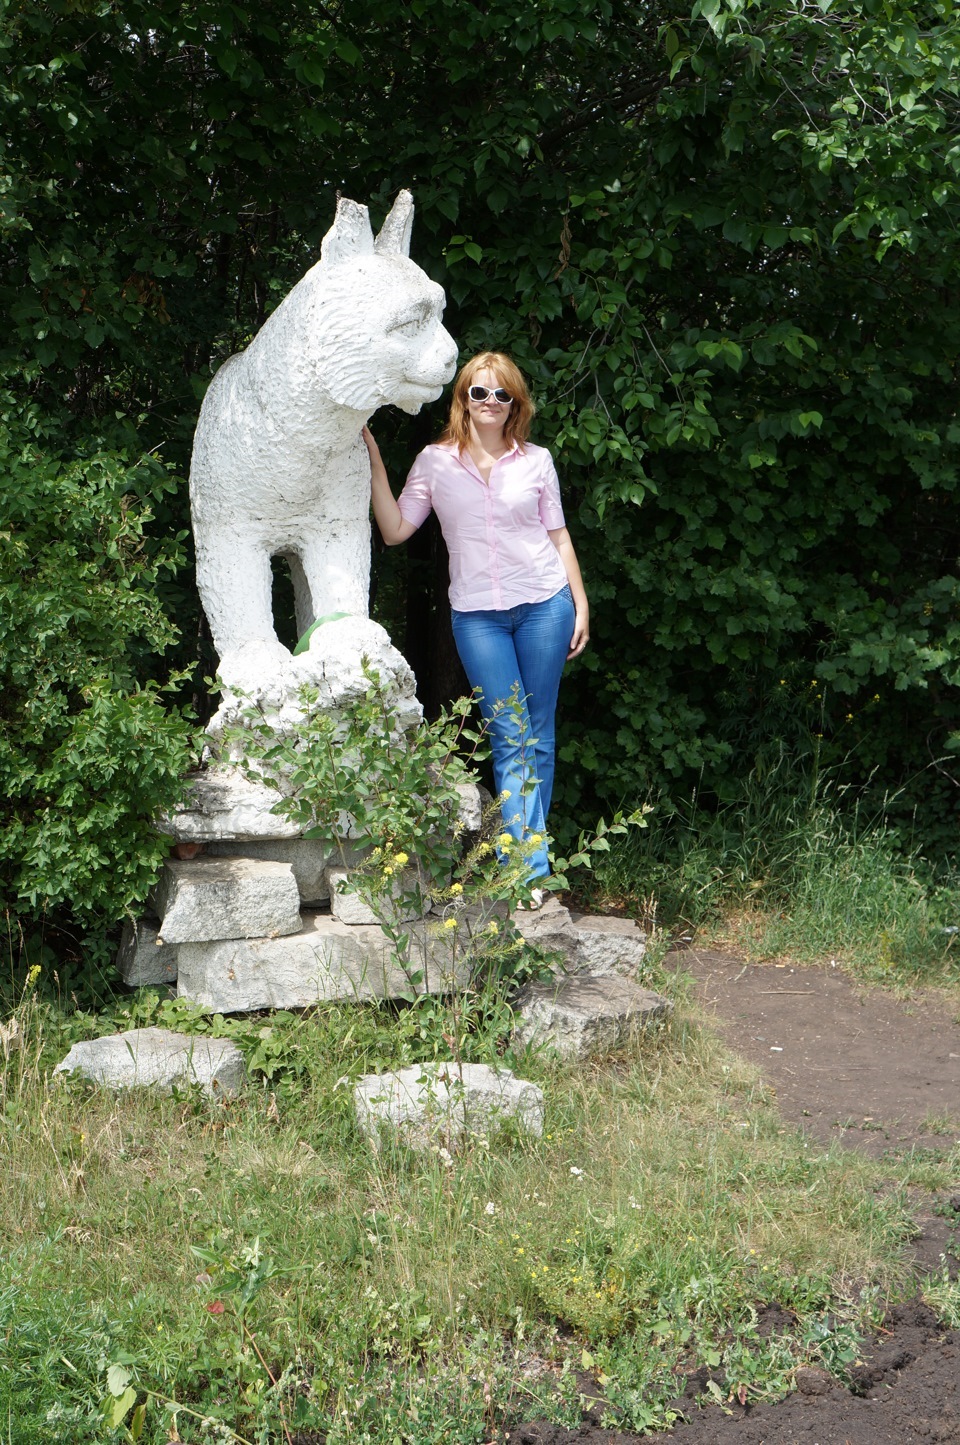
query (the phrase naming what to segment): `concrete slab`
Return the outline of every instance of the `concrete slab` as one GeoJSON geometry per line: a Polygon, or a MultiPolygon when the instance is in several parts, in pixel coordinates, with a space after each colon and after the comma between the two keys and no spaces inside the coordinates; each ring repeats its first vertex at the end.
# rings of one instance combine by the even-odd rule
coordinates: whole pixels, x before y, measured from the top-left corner
{"type": "Polygon", "coordinates": [[[53,1073],[77,1073],[97,1084],[112,1088],[147,1086],[169,1089],[175,1085],[200,1084],[207,1093],[232,1093],[241,1087],[247,1076],[243,1056],[239,1048],[229,1040],[179,1034],[173,1031],[153,1027],[76,1043],[53,1073]]]}

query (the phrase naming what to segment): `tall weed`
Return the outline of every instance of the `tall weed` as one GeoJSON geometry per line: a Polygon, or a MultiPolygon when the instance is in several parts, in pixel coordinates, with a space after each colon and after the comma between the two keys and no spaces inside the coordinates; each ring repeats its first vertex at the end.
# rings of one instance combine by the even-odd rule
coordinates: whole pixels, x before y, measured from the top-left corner
{"type": "Polygon", "coordinates": [[[797,833],[795,852],[767,892],[768,911],[757,934],[757,947],[765,953],[788,953],[803,960],[833,956],[869,976],[898,981],[937,976],[944,979],[960,977],[954,945],[953,919],[960,918],[960,894],[953,879],[936,884],[920,854],[903,850],[895,833],[880,823],[863,823],[855,810],[849,820],[827,806],[812,810],[797,833]]]}
{"type": "Polygon", "coordinates": [[[597,871],[598,897],[625,899],[634,911],[678,934],[697,931],[710,935],[723,926],[747,952],[763,955],[785,953],[804,961],[832,957],[868,977],[897,982],[925,979],[945,982],[960,979],[955,941],[960,923],[960,886],[954,874],[939,873],[881,817],[864,817],[857,804],[826,780],[807,781],[775,772],[752,780],[740,799],[711,811],[702,808],[696,794],[678,804],[659,806],[651,829],[617,841],[597,871]]]}

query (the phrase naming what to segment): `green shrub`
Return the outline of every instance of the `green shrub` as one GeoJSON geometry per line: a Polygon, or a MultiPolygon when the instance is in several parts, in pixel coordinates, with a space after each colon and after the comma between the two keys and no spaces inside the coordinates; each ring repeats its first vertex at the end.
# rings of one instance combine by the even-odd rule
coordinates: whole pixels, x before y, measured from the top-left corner
{"type": "Polygon", "coordinates": [[[38,433],[37,417],[29,406],[18,409],[7,395],[0,405],[0,680],[0,907],[33,918],[65,910],[85,926],[113,922],[145,895],[168,844],[152,827],[153,815],[176,800],[189,759],[191,732],[183,718],[160,699],[161,684],[145,680],[152,662],[177,636],[164,614],[157,591],[180,563],[182,536],[156,543],[145,534],[152,503],[177,486],[167,469],[154,458],[133,459],[123,451],[99,451],[66,461],[38,433]]]}

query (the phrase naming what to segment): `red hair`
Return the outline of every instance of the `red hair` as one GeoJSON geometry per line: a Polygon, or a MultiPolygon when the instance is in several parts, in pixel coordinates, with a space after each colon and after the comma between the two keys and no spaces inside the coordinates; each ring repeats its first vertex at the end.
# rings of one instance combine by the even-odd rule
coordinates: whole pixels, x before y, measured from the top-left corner
{"type": "Polygon", "coordinates": [[[462,366],[456,378],[447,424],[437,442],[454,444],[460,452],[464,450],[469,439],[469,423],[468,390],[478,372],[485,370],[492,371],[499,383],[513,398],[503,433],[505,443],[510,447],[515,440],[521,448],[528,439],[535,410],[525,379],[516,364],[503,353],[487,351],[475,355],[462,366]]]}

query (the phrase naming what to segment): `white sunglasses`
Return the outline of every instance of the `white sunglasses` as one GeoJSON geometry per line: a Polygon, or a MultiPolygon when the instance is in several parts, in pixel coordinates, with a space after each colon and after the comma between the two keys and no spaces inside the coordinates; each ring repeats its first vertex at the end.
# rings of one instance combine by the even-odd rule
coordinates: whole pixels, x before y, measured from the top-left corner
{"type": "Polygon", "coordinates": [[[513,398],[510,393],[501,387],[491,389],[476,383],[468,388],[468,395],[471,400],[478,403],[485,402],[491,393],[497,403],[504,404],[512,404],[513,398]]]}

